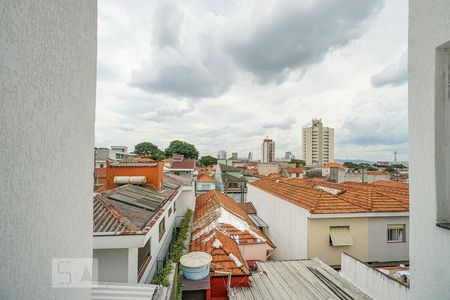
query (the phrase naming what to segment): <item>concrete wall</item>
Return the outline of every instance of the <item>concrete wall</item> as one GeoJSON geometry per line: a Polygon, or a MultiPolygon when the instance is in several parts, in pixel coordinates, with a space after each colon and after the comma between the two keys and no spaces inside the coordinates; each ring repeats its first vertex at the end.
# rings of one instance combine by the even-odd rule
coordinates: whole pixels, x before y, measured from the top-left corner
{"type": "Polygon", "coordinates": [[[308,258],[318,257],[324,262],[329,265],[341,265],[341,252],[346,252],[364,261],[368,261],[368,249],[369,245],[368,224],[368,218],[329,218],[325,219],[309,219],[308,224],[308,258]],[[329,242],[330,230],[330,226],[349,226],[351,235],[353,240],[353,245],[349,246],[330,246],[329,242]]]}
{"type": "MultiPolygon", "coordinates": [[[[409,23],[409,129],[410,163],[411,231],[410,258],[412,275],[411,280],[411,299],[448,299],[450,292],[450,270],[448,266],[450,259],[450,230],[436,227],[437,215],[437,202],[442,200],[449,201],[447,193],[437,190],[437,178],[445,178],[444,173],[436,174],[437,166],[445,166],[446,162],[444,157],[449,152],[445,148],[446,139],[435,135],[444,132],[443,128],[435,127],[441,124],[440,119],[435,116],[446,110],[440,109],[445,101],[439,98],[435,103],[435,95],[443,93],[435,88],[435,76],[440,74],[435,74],[436,48],[450,40],[450,1],[444,0],[410,0],[409,23]],[[436,194],[442,195],[437,199],[436,194]]],[[[443,185],[448,187],[448,179],[443,185]]]]}
{"type": "Polygon", "coordinates": [[[240,252],[245,260],[251,260],[266,261],[267,253],[267,251],[273,250],[274,249],[267,244],[265,243],[256,243],[254,244],[240,244],[239,246],[240,252]]]}
{"type": "Polygon", "coordinates": [[[374,217],[369,219],[369,254],[368,261],[374,262],[377,261],[382,261],[386,262],[391,261],[404,261],[409,260],[409,217],[382,217],[378,218],[374,217]],[[406,224],[406,238],[405,242],[387,242],[387,224],[406,224]]]}
{"type": "Polygon", "coordinates": [[[98,272],[96,275],[94,272],[94,278],[97,277],[99,282],[107,282],[128,283],[128,249],[126,248],[124,249],[95,249],[93,252],[93,257],[98,260],[98,272]]]}
{"type": "Polygon", "coordinates": [[[2,234],[0,245],[0,299],[90,299],[90,289],[52,289],[52,258],[92,257],[92,196],[94,157],[94,125],[96,81],[96,37],[97,1],[13,1],[1,0],[0,5],[0,132],[1,139],[0,156],[0,199],[2,206],[0,210],[0,230],[2,234]]]}
{"type": "Polygon", "coordinates": [[[342,260],[341,269],[339,274],[365,293],[369,296],[376,300],[394,299],[399,300],[408,300],[409,288],[379,271],[373,269],[365,264],[350,256],[343,253],[342,256],[342,260]]]}
{"type": "Polygon", "coordinates": [[[262,163],[257,165],[258,174],[261,175],[267,175],[273,173],[279,173],[279,167],[278,163],[262,163]]]}
{"type": "Polygon", "coordinates": [[[195,210],[195,197],[194,188],[192,187],[182,187],[182,189],[175,201],[176,201],[175,208],[176,206],[176,216],[182,218],[186,213],[188,209],[195,210]]]}
{"type": "Polygon", "coordinates": [[[272,240],[276,247],[272,258],[277,260],[296,259],[307,259],[307,211],[297,206],[259,189],[253,186],[248,185],[247,199],[252,202],[261,218],[268,224],[268,237],[272,240]]]}

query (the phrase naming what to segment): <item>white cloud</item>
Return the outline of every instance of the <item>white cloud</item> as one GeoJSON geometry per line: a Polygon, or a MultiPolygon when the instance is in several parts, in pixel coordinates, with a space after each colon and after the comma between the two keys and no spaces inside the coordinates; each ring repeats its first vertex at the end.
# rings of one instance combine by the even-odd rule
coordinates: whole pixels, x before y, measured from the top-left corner
{"type": "Polygon", "coordinates": [[[388,85],[396,86],[404,84],[408,81],[407,60],[407,50],[402,55],[398,63],[388,65],[379,73],[373,76],[372,77],[372,85],[375,87],[382,87],[388,85]]]}

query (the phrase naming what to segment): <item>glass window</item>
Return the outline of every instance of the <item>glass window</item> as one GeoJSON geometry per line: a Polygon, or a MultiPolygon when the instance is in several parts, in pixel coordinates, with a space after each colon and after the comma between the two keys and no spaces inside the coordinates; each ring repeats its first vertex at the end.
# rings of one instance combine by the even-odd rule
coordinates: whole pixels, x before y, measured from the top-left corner
{"type": "Polygon", "coordinates": [[[393,225],[388,225],[387,230],[387,241],[390,242],[405,242],[406,240],[406,225],[404,224],[391,224],[393,225]]]}
{"type": "Polygon", "coordinates": [[[145,245],[144,246],[144,247],[138,249],[138,273],[142,273],[141,272],[148,264],[151,258],[151,238],[149,238],[149,239],[145,245]]]}
{"type": "Polygon", "coordinates": [[[159,239],[160,241],[163,236],[165,232],[165,219],[164,216],[159,224],[159,239]]]}

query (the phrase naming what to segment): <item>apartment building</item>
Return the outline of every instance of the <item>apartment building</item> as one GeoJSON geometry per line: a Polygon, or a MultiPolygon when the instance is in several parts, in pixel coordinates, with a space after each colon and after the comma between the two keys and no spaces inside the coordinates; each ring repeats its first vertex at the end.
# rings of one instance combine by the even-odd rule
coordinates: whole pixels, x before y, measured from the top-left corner
{"type": "Polygon", "coordinates": [[[265,139],[264,139],[262,144],[261,146],[261,150],[262,160],[261,158],[262,163],[267,163],[274,162],[275,160],[275,142],[271,139],[267,138],[265,139]]]}
{"type": "Polygon", "coordinates": [[[227,158],[227,152],[225,150],[221,150],[219,151],[218,151],[217,155],[217,159],[220,160],[226,160],[227,158]]]}
{"type": "Polygon", "coordinates": [[[278,247],[272,257],[277,260],[319,258],[326,263],[333,266],[340,266],[341,252],[346,252],[365,262],[378,262],[409,261],[409,189],[407,184],[400,184],[396,186],[379,184],[363,184],[353,183],[339,184],[327,182],[319,182],[294,178],[292,179],[263,179],[250,183],[248,187],[248,200],[252,202],[259,215],[269,226],[268,235],[278,247]]]}
{"type": "Polygon", "coordinates": [[[334,129],[329,127],[324,127],[321,119],[312,119],[312,127],[303,128],[302,131],[303,158],[307,166],[320,166],[334,161],[334,129]]]}

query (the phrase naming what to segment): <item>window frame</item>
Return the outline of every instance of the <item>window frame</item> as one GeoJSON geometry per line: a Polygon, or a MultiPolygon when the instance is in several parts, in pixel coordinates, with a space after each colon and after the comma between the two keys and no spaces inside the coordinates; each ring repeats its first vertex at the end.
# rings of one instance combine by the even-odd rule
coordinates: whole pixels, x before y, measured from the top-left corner
{"type": "Polygon", "coordinates": [[[161,241],[161,240],[164,235],[166,231],[165,224],[165,217],[163,217],[159,224],[159,241],[161,241]]]}
{"type": "Polygon", "coordinates": [[[151,241],[151,237],[150,237],[144,246],[140,248],[138,248],[138,267],[137,265],[138,273],[138,281],[140,280],[144,273],[152,258],[152,254],[151,247],[152,246],[151,241]],[[145,260],[140,262],[140,256],[139,252],[142,248],[143,249],[147,247],[148,249],[148,255],[146,255],[145,260]]]}
{"type": "MultiPolygon", "coordinates": [[[[387,224],[386,231],[387,236],[386,237],[386,242],[389,243],[406,243],[406,224],[387,224]],[[402,239],[398,239],[392,240],[389,239],[390,235],[390,233],[388,233],[392,230],[403,230],[402,239]],[[394,227],[402,226],[404,228],[388,228],[391,227],[389,226],[394,227]]],[[[400,234],[397,235],[400,236],[400,234]]]]}

